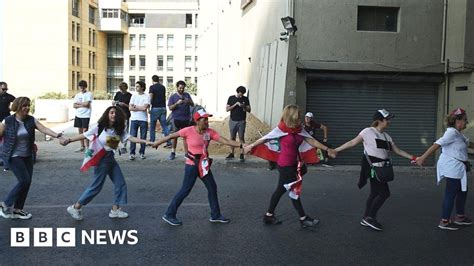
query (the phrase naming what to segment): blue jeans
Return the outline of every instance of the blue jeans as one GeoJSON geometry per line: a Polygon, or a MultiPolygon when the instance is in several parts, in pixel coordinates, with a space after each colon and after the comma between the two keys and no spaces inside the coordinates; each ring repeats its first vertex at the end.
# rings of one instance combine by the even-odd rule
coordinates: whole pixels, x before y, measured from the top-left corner
{"type": "Polygon", "coordinates": [[[92,182],[89,186],[83,193],[78,201],[82,205],[87,205],[101,190],[104,184],[107,174],[109,176],[114,185],[114,205],[123,205],[127,203],[127,186],[122,172],[119,166],[114,157],[114,153],[112,151],[108,151],[104,157],[100,161],[97,166],[94,167],[93,178],[92,182]]]}
{"type": "MultiPolygon", "coordinates": [[[[184,199],[188,196],[192,189],[198,177],[198,167],[193,165],[186,164],[185,169],[185,173],[184,178],[181,189],[178,192],[174,197],[169,206],[166,212],[166,216],[172,218],[176,218],[177,210],[182,203],[184,199]]],[[[210,171],[204,178],[200,178],[205,185],[208,192],[208,199],[211,210],[211,218],[217,219],[220,215],[220,209],[218,201],[217,192],[217,185],[214,179],[212,172],[210,171]]]]}
{"type": "MultiPolygon", "coordinates": [[[[158,120],[159,120],[164,136],[168,136],[169,134],[169,128],[166,121],[166,114],[167,112],[166,107],[158,107],[156,108],[152,108],[150,112],[150,141],[154,142],[156,137],[155,138],[156,131],[155,133],[156,128],[156,124],[158,120]]],[[[171,145],[171,140],[170,142],[169,140],[167,144],[171,145]]]]}
{"type": "MultiPolygon", "coordinates": [[[[146,121],[132,120],[131,123],[130,131],[130,135],[137,137],[138,133],[138,129],[140,129],[140,138],[142,139],[146,139],[147,134],[148,122],[146,121]]],[[[135,155],[136,145],[136,143],[131,142],[130,145],[130,153],[131,155],[135,155]]],[[[146,145],[142,143],[140,146],[139,154],[145,154],[145,149],[146,145]]]]}
{"type": "Polygon", "coordinates": [[[442,219],[450,219],[452,210],[453,209],[454,201],[456,201],[456,214],[461,215],[465,215],[465,206],[467,195],[467,191],[463,192],[461,189],[461,179],[446,178],[446,185],[445,192],[442,209],[442,219]]]}
{"type": "Polygon", "coordinates": [[[4,201],[5,205],[9,207],[13,206],[16,209],[23,209],[29,190],[31,184],[33,171],[33,163],[31,155],[30,157],[14,157],[10,158],[9,163],[10,168],[17,178],[18,182],[12,189],[7,196],[4,201]]]}

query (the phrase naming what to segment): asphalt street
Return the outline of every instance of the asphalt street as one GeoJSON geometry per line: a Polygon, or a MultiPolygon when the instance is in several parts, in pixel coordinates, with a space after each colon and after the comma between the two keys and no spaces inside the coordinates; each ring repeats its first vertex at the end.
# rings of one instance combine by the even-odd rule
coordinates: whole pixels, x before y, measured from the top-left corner
{"type": "MultiPolygon", "coordinates": [[[[42,141],[40,147],[39,162],[35,165],[33,181],[25,208],[34,215],[31,220],[9,220],[0,218],[0,265],[22,264],[233,264],[295,264],[328,265],[352,264],[361,265],[474,265],[474,227],[466,227],[453,233],[437,229],[444,186],[436,186],[434,169],[403,167],[396,168],[396,179],[391,185],[391,196],[379,212],[379,220],[386,229],[382,232],[375,232],[359,225],[369,188],[357,189],[358,168],[339,166],[333,168],[311,167],[305,177],[302,199],[305,210],[310,216],[321,219],[320,225],[313,231],[300,229],[297,215],[287,195],[282,197],[276,214],[284,223],[275,227],[262,225],[262,218],[277,182],[277,171],[266,171],[265,163],[258,160],[251,160],[247,163],[227,163],[221,158],[217,158],[213,171],[216,178],[222,213],[232,221],[228,224],[212,224],[208,221],[210,212],[204,185],[199,180],[179,210],[178,217],[182,219],[183,226],[173,227],[163,222],[161,218],[168,204],[181,185],[184,171],[183,159],[168,162],[156,151],[149,151],[147,160],[128,161],[124,155],[118,158],[128,185],[128,205],[123,207],[130,215],[128,219],[112,220],[108,216],[113,194],[113,184],[107,180],[102,191],[83,211],[84,221],[74,221],[66,211],[66,207],[76,201],[91,179],[91,173],[80,173],[81,155],[72,152],[73,147],[61,148],[42,141]],[[10,229],[18,227],[29,228],[33,235],[33,228],[76,228],[76,247],[33,247],[32,239],[30,247],[10,247],[10,229]],[[81,230],[110,230],[114,231],[137,230],[138,243],[134,245],[112,245],[109,240],[105,245],[81,244],[81,230]]],[[[0,181],[0,197],[4,198],[16,179],[11,172],[3,172],[0,181]]],[[[472,194],[467,203],[467,214],[473,214],[472,194]]],[[[468,185],[473,186],[472,177],[468,185]]]]}

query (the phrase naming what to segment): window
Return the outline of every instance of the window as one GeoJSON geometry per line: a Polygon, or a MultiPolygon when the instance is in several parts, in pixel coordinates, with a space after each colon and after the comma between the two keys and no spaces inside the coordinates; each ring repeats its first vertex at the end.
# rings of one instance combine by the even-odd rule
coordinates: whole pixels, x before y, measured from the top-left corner
{"type": "Polygon", "coordinates": [[[139,81],[145,82],[146,79],[145,76],[139,76],[139,81]]]}
{"type": "MultiPolygon", "coordinates": [[[[81,76],[80,72],[76,72],[76,77],[78,83],[80,80],[81,80],[81,76]]],[[[79,89],[78,85],[77,87],[77,82],[75,85],[74,83],[74,87],[78,88],[77,89],[78,91],[79,89]]]]}
{"type": "MultiPolygon", "coordinates": [[[[92,75],[90,72],[88,75],[88,85],[91,86],[92,75]]],[[[92,90],[92,87],[91,88],[92,90]]]]}
{"type": "Polygon", "coordinates": [[[174,85],[173,84],[173,77],[167,77],[167,87],[170,86],[174,85]]]}
{"type": "Polygon", "coordinates": [[[161,84],[163,84],[163,76],[158,76],[159,82],[161,84]]]}
{"type": "Polygon", "coordinates": [[[196,76],[194,79],[194,83],[197,87],[198,82],[198,78],[196,76]]]}
{"type": "Polygon", "coordinates": [[[74,65],[75,65],[76,57],[76,51],[75,47],[72,47],[71,60],[71,64],[74,65]]]}
{"type": "Polygon", "coordinates": [[[76,29],[75,22],[72,22],[71,33],[73,42],[74,40],[75,42],[76,37],[76,33],[75,35],[76,29]]]}
{"type": "Polygon", "coordinates": [[[131,88],[135,88],[135,85],[136,81],[135,76],[129,76],[129,87],[131,88]]]}
{"type": "Polygon", "coordinates": [[[132,50],[136,48],[136,38],[135,34],[130,34],[130,50],[132,50]]]}
{"type": "Polygon", "coordinates": [[[374,31],[397,32],[398,30],[398,15],[399,7],[387,7],[365,6],[358,6],[358,10],[357,31],[374,31]]]}
{"type": "Polygon", "coordinates": [[[173,56],[167,56],[167,71],[173,71],[174,63],[174,61],[173,56]]]}
{"type": "Polygon", "coordinates": [[[139,70],[145,70],[146,66],[146,59],[144,55],[140,55],[139,57],[139,61],[140,65],[139,66],[139,70]]]}
{"type": "Polygon", "coordinates": [[[164,48],[164,38],[163,34],[158,34],[157,37],[157,49],[159,50],[164,48]]]}
{"type": "Polygon", "coordinates": [[[92,30],[92,46],[95,47],[96,45],[96,31],[94,30],[92,30]]]}
{"type": "Polygon", "coordinates": [[[89,58],[88,56],[89,60],[88,62],[89,64],[89,68],[92,68],[92,53],[93,52],[89,51],[89,58]]]}
{"type": "Polygon", "coordinates": [[[195,50],[197,50],[199,45],[199,40],[198,35],[195,35],[195,50]]]}
{"type": "Polygon", "coordinates": [[[75,77],[75,73],[76,72],[72,71],[71,84],[71,89],[74,90],[76,82],[75,77]]]}
{"type": "Polygon", "coordinates": [[[191,83],[191,79],[192,81],[191,77],[185,77],[185,81],[187,84],[191,83]]]}
{"type": "Polygon", "coordinates": [[[192,35],[185,35],[185,49],[187,50],[191,50],[192,46],[192,35]]]}
{"type": "Polygon", "coordinates": [[[89,33],[88,31],[89,35],[88,33],[89,41],[89,46],[91,46],[92,42],[92,30],[93,29],[89,28],[89,33]]]}
{"type": "Polygon", "coordinates": [[[81,28],[79,23],[77,23],[76,26],[76,41],[80,42],[78,41],[80,41],[81,32],[81,28]]]}
{"type": "Polygon", "coordinates": [[[195,56],[194,66],[195,68],[195,72],[198,72],[198,56],[195,56]]]}
{"type": "Polygon", "coordinates": [[[136,68],[136,60],[135,55],[130,55],[129,59],[130,61],[129,70],[135,70],[136,68]]]}
{"type": "Polygon", "coordinates": [[[80,48],[77,48],[76,53],[76,62],[79,67],[81,61],[80,59],[81,55],[80,52],[80,48]]]}
{"type": "Polygon", "coordinates": [[[92,52],[92,68],[95,69],[96,69],[96,53],[94,52],[92,52]]]}
{"type": "Polygon", "coordinates": [[[96,88],[96,76],[94,73],[92,76],[92,89],[95,90],[96,88]]]}
{"type": "Polygon", "coordinates": [[[195,28],[199,27],[198,26],[198,14],[195,14],[195,28]]]}
{"type": "Polygon", "coordinates": [[[191,28],[192,26],[192,19],[193,15],[191,14],[186,14],[186,26],[187,28],[191,28]]]}
{"type": "Polygon", "coordinates": [[[170,34],[172,35],[167,35],[167,49],[172,49],[174,46],[174,35],[170,34]]]}
{"type": "Polygon", "coordinates": [[[102,9],[102,18],[119,18],[119,9],[102,9]]]}
{"type": "Polygon", "coordinates": [[[146,35],[144,34],[140,34],[139,37],[139,49],[142,50],[146,48],[146,35]]]}
{"type": "Polygon", "coordinates": [[[185,56],[185,72],[190,72],[192,68],[192,61],[191,63],[192,57],[190,56],[185,56]]]}
{"type": "Polygon", "coordinates": [[[72,0],[72,15],[78,17],[79,17],[79,0],[72,0]]]}
{"type": "Polygon", "coordinates": [[[164,69],[164,60],[162,55],[158,56],[157,57],[157,71],[163,71],[164,69]]]}
{"type": "Polygon", "coordinates": [[[129,14],[129,26],[132,27],[144,27],[145,14],[129,14]]]}
{"type": "Polygon", "coordinates": [[[94,24],[95,24],[95,13],[96,9],[94,7],[90,6],[89,7],[89,23],[94,24]]]}

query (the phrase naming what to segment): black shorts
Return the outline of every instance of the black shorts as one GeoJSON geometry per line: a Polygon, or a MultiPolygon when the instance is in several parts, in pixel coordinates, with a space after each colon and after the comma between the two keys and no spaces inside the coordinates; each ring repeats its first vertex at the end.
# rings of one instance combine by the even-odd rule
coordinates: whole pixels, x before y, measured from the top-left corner
{"type": "Polygon", "coordinates": [[[191,125],[189,120],[174,120],[174,124],[177,132],[178,130],[179,132],[179,130],[189,126],[191,125]]]}
{"type": "Polygon", "coordinates": [[[80,118],[76,116],[74,122],[74,127],[77,128],[86,128],[86,130],[89,126],[90,118],[80,118]]]}

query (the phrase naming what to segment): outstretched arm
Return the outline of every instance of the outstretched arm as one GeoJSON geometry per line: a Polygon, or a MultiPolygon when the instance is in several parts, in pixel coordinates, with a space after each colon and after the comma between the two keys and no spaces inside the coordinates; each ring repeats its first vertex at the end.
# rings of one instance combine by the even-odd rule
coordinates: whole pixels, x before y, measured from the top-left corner
{"type": "Polygon", "coordinates": [[[179,137],[180,137],[178,132],[175,132],[165,137],[155,141],[156,142],[152,143],[152,147],[156,149],[160,145],[170,140],[171,139],[175,139],[179,137]]]}
{"type": "Polygon", "coordinates": [[[131,136],[129,136],[128,140],[134,143],[141,144],[151,144],[153,143],[146,140],[131,136]]]}
{"type": "Polygon", "coordinates": [[[36,127],[40,132],[45,134],[54,138],[58,138],[62,136],[62,133],[57,133],[48,128],[38,121],[36,121],[35,125],[36,127]]]}
{"type": "Polygon", "coordinates": [[[82,140],[86,138],[83,133],[78,135],[74,136],[70,138],[66,138],[62,141],[60,141],[61,145],[65,146],[72,142],[79,141],[77,140],[82,140]]]}
{"type": "Polygon", "coordinates": [[[254,147],[260,145],[269,141],[270,141],[270,139],[266,139],[262,138],[258,140],[251,144],[244,146],[244,153],[248,154],[254,147]]]}
{"type": "Polygon", "coordinates": [[[353,147],[357,145],[362,142],[363,142],[363,140],[362,136],[358,135],[353,139],[340,146],[335,149],[337,152],[341,152],[342,151],[353,147]]]}
{"type": "Polygon", "coordinates": [[[401,156],[410,160],[412,160],[416,159],[416,156],[414,156],[400,149],[393,143],[392,144],[392,149],[397,155],[401,156]]]}
{"type": "Polygon", "coordinates": [[[241,143],[236,141],[226,139],[225,137],[220,136],[218,140],[215,141],[217,142],[234,147],[238,147],[242,148],[241,145],[241,143]]]}
{"type": "Polygon", "coordinates": [[[416,164],[420,166],[422,166],[423,165],[425,160],[433,153],[441,147],[439,144],[434,143],[431,147],[427,149],[423,155],[417,158],[416,159],[416,164]]]}
{"type": "Polygon", "coordinates": [[[316,148],[318,148],[327,151],[330,157],[335,158],[337,154],[337,151],[336,151],[321,143],[317,140],[311,137],[305,137],[305,141],[307,142],[312,146],[316,148]]]}

